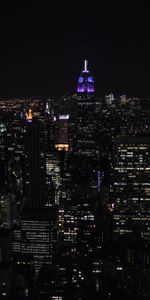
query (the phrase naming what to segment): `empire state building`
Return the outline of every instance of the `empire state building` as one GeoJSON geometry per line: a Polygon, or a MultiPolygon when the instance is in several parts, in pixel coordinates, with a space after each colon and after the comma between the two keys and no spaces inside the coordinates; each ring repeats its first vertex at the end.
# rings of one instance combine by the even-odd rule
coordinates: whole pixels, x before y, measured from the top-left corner
{"type": "Polygon", "coordinates": [[[89,70],[88,69],[88,61],[84,59],[84,69],[83,69],[81,74],[78,79],[77,96],[76,118],[76,127],[77,131],[76,138],[75,152],[77,152],[79,156],[92,157],[96,156],[95,155],[95,103],[94,90],[95,92],[94,83],[94,79],[89,70]]]}
{"type": "Polygon", "coordinates": [[[94,93],[94,80],[93,75],[92,77],[88,69],[88,61],[86,60],[84,60],[84,69],[82,71],[81,75],[79,77],[78,81],[78,85],[77,92],[80,93],[94,93]]]}

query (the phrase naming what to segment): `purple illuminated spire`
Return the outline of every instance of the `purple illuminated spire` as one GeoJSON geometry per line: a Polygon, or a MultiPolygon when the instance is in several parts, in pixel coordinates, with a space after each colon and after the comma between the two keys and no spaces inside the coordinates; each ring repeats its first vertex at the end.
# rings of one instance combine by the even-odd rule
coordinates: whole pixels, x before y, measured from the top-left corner
{"type": "Polygon", "coordinates": [[[78,85],[77,92],[80,93],[94,93],[94,80],[93,76],[90,75],[88,68],[88,61],[86,60],[84,60],[84,68],[78,80],[78,85]]]}

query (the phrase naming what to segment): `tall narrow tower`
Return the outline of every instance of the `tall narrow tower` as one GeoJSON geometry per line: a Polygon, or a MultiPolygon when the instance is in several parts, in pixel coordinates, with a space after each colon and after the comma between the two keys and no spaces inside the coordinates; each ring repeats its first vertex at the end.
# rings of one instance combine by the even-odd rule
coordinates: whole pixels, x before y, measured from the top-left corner
{"type": "Polygon", "coordinates": [[[84,67],[80,76],[78,80],[77,96],[77,100],[76,105],[77,103],[76,112],[76,140],[74,144],[75,145],[75,149],[74,151],[83,156],[94,157],[95,155],[95,107],[94,86],[94,80],[93,76],[91,76],[90,72],[88,69],[88,61],[84,59],[84,67]]]}
{"type": "Polygon", "coordinates": [[[35,120],[28,121],[27,127],[26,142],[26,206],[31,209],[36,209],[41,208],[45,206],[46,180],[46,163],[45,159],[44,142],[44,138],[42,132],[42,125],[39,121],[35,120]]]}
{"type": "Polygon", "coordinates": [[[94,93],[94,80],[93,75],[92,77],[88,69],[88,61],[86,60],[84,60],[84,69],[82,71],[81,75],[79,77],[78,81],[78,85],[77,92],[80,93],[94,93]]]}

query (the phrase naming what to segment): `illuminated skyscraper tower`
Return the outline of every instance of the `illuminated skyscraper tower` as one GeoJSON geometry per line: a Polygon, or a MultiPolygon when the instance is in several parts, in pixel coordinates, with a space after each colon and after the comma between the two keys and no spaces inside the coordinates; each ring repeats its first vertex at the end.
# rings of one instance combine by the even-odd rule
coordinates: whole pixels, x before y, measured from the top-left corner
{"type": "Polygon", "coordinates": [[[86,60],[84,60],[84,68],[78,80],[78,85],[77,92],[80,93],[94,93],[94,80],[93,75],[92,77],[88,69],[88,61],[86,60]]]}
{"type": "Polygon", "coordinates": [[[59,132],[57,133],[56,140],[55,148],[59,151],[67,151],[69,150],[68,137],[68,125],[69,115],[59,115],[59,132]]]}
{"type": "Polygon", "coordinates": [[[134,229],[138,230],[143,238],[150,240],[150,159],[149,155],[150,149],[150,138],[141,136],[121,136],[116,139],[115,143],[114,154],[114,170],[113,179],[114,177],[113,189],[115,205],[114,215],[113,230],[113,234],[115,241],[121,236],[126,234],[131,235],[134,229]]]}
{"type": "Polygon", "coordinates": [[[84,60],[84,68],[78,80],[78,84],[77,93],[78,91],[77,99],[77,103],[75,120],[76,124],[77,131],[76,132],[75,150],[79,155],[91,157],[95,156],[95,118],[94,120],[95,112],[94,87],[94,79],[91,75],[88,69],[88,64],[87,60],[84,60]]]}

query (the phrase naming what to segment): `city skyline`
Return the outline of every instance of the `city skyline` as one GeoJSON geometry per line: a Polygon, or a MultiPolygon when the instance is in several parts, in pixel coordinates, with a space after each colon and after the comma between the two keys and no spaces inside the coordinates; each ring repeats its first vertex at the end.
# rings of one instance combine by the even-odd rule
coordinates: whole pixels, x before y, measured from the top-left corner
{"type": "Polygon", "coordinates": [[[60,4],[30,3],[30,7],[20,2],[3,5],[0,12],[0,42],[1,46],[0,65],[0,299],[13,300],[128,300],[149,300],[150,296],[150,125],[150,88],[149,81],[150,59],[150,42],[149,11],[146,6],[108,3],[98,5],[94,1],[85,4],[81,3],[60,4]]]}
{"type": "Polygon", "coordinates": [[[123,96],[117,99],[112,93],[104,98],[95,97],[93,91],[89,93],[88,88],[92,86],[90,69],[85,60],[83,69],[78,93],[71,96],[64,95],[57,103],[56,98],[31,98],[4,99],[0,103],[0,238],[0,265],[1,269],[0,284],[0,299],[30,300],[34,299],[39,300],[100,300],[108,300],[133,299],[133,295],[139,300],[148,300],[150,293],[150,198],[150,161],[149,157],[150,141],[149,135],[150,127],[150,113],[148,101],[143,105],[143,99],[123,96]]]}

